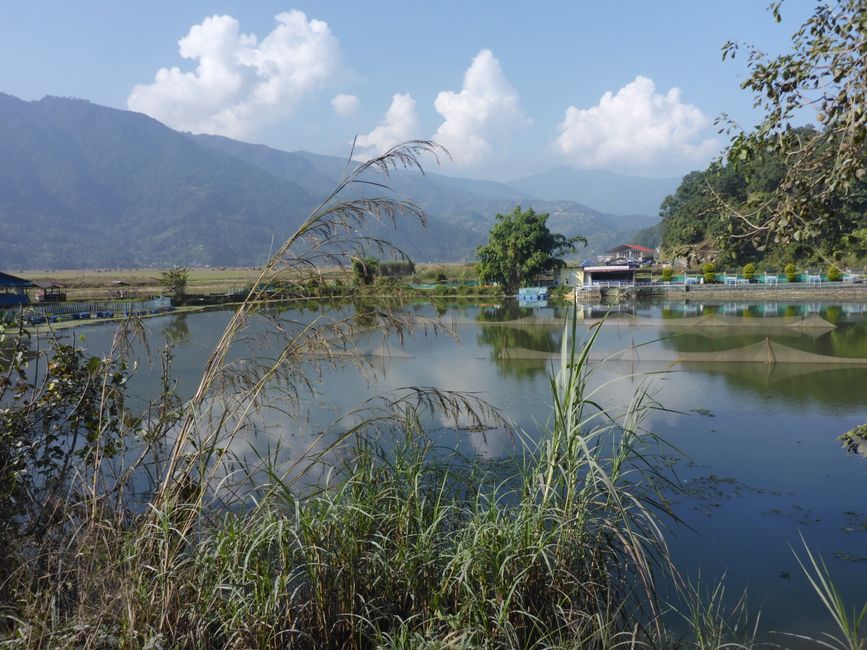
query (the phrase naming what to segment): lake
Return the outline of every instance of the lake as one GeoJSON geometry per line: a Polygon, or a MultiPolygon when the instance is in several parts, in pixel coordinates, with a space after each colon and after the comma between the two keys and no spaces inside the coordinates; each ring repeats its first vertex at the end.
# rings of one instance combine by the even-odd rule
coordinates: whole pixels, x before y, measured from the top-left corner
{"type": "MultiPolygon", "coordinates": [[[[592,322],[610,312],[593,349],[596,369],[592,381],[603,407],[622,410],[638,387],[645,384],[665,410],[652,411],[645,425],[673,447],[659,449],[660,460],[672,468],[683,488],[668,494],[682,524],[670,523],[667,537],[677,567],[692,578],[709,585],[724,575],[731,602],[748,589],[750,608],[762,610],[761,629],[808,633],[831,629],[830,621],[799,567],[792,550],[804,557],[801,534],[813,551],[821,554],[846,600],[861,605],[867,594],[867,458],[845,451],[837,437],[867,420],[867,304],[662,304],[579,306],[578,335],[587,336],[592,322]],[[736,349],[771,350],[781,361],[772,364],[692,356],[736,349]],[[785,362],[784,350],[865,362],[785,362]]],[[[288,453],[305,448],[310,434],[376,395],[407,386],[433,386],[446,390],[471,392],[485,399],[530,436],[540,436],[551,411],[548,378],[555,361],[524,352],[557,353],[562,335],[561,312],[552,308],[524,311],[513,305],[432,306],[416,305],[410,309],[423,325],[440,316],[452,333],[421,326],[403,342],[376,336],[358,341],[358,348],[369,353],[366,372],[350,366],[310,375],[319,395],[305,397],[299,421],[280,415],[236,444],[239,449],[254,447],[261,452],[282,445],[288,453]]],[[[173,341],[173,373],[184,398],[193,393],[207,356],[229,319],[229,310],[159,316],[145,321],[151,351],[173,341]]],[[[460,431],[445,417],[430,432],[442,446],[495,459],[516,453],[516,440],[500,427],[486,431],[460,431]]],[[[94,354],[108,350],[113,327],[83,324],[69,335],[94,354]]],[[[140,349],[141,366],[130,382],[131,392],[144,400],[158,393],[158,363],[149,367],[140,349]]],[[[236,357],[260,354],[251,342],[236,357]]],[[[308,323],[314,314],[289,314],[308,323]]],[[[769,637],[792,646],[785,637],[769,637]]]]}

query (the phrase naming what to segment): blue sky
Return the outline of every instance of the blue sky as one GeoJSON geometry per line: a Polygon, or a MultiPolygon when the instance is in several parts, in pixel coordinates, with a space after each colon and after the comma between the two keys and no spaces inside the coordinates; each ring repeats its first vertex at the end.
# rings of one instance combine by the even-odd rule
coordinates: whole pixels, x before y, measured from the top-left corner
{"type": "Polygon", "coordinates": [[[30,100],[49,94],[85,98],[100,104],[143,111],[180,130],[214,132],[283,149],[345,155],[355,134],[364,153],[374,153],[400,139],[434,137],[448,146],[455,159],[441,171],[458,175],[502,180],[564,164],[652,176],[676,175],[705,165],[725,142],[712,123],[723,111],[745,125],[757,121],[750,94],[738,88],[746,70],[743,59],[722,63],[719,48],[728,39],[753,43],[771,54],[786,49],[791,35],[814,7],[808,0],[788,0],[783,6],[784,24],[776,25],[762,0],[736,0],[726,3],[697,0],[520,3],[504,1],[372,2],[217,2],[152,0],[145,2],[5,0],[0,9],[0,90],[30,100]]]}

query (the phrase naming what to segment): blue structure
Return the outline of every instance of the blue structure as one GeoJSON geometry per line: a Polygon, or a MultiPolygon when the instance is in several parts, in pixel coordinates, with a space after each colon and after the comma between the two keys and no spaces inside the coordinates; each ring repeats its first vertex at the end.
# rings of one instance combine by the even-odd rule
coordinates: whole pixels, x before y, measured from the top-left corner
{"type": "Polygon", "coordinates": [[[518,300],[519,306],[526,307],[543,307],[547,306],[547,293],[548,289],[545,287],[525,287],[519,288],[518,295],[518,300]]]}
{"type": "Polygon", "coordinates": [[[33,282],[15,276],[0,272],[0,308],[4,308],[15,307],[29,304],[29,297],[27,293],[28,289],[34,286],[33,282]]]}

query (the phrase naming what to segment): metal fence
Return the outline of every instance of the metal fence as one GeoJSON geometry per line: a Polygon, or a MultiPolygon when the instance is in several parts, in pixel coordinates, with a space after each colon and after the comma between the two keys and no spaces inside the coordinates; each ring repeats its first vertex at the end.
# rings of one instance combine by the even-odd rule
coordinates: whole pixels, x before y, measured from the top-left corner
{"type": "Polygon", "coordinates": [[[161,311],[172,308],[171,299],[167,297],[159,297],[148,300],[129,300],[93,301],[50,303],[32,305],[26,308],[26,313],[33,313],[45,317],[83,314],[112,313],[116,315],[137,314],[161,311]]]}

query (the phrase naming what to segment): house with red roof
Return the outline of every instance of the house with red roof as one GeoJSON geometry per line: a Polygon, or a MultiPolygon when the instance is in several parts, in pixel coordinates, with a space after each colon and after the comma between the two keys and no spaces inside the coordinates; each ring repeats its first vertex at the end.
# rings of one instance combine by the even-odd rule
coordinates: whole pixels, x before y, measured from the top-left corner
{"type": "Polygon", "coordinates": [[[605,252],[603,259],[606,262],[614,260],[622,261],[626,263],[631,262],[641,262],[647,259],[654,259],[655,255],[655,250],[643,246],[632,244],[622,244],[605,252]]]}

